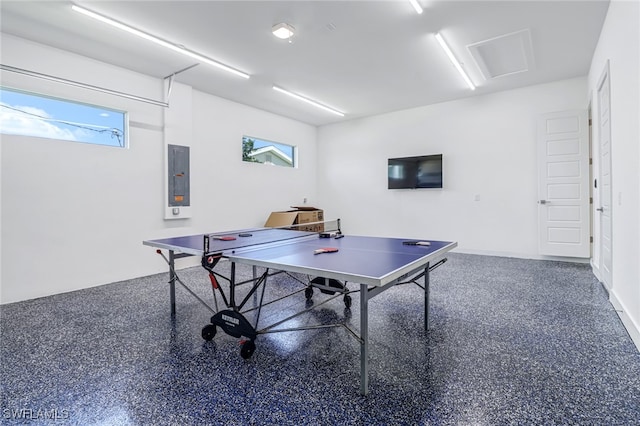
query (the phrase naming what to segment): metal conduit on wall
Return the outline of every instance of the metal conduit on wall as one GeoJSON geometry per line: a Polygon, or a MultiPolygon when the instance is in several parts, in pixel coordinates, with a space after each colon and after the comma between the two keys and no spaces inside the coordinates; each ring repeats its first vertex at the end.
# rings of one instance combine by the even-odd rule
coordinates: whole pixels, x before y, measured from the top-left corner
{"type": "Polygon", "coordinates": [[[137,101],[164,107],[169,107],[169,103],[134,95],[109,89],[84,83],[53,76],[41,73],[1,64],[0,65],[0,69],[7,71],[55,82],[91,90],[113,95],[137,101]]]}

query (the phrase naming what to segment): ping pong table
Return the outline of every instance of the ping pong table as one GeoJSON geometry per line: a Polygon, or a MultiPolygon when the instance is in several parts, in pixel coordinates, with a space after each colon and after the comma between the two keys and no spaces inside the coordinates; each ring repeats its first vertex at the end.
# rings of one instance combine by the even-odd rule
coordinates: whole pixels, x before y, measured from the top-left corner
{"type": "MultiPolygon", "coordinates": [[[[280,325],[342,295],[346,309],[351,309],[351,293],[359,293],[360,326],[359,332],[342,323],[331,325],[345,327],[360,343],[360,391],[362,395],[368,394],[369,370],[369,301],[382,292],[402,284],[415,283],[424,290],[424,328],[428,330],[429,312],[429,272],[448,260],[442,256],[457,246],[456,242],[347,235],[342,234],[338,219],[336,231],[322,233],[280,228],[258,228],[209,234],[202,234],[143,241],[144,245],[155,247],[169,265],[171,312],[175,316],[175,283],[179,283],[213,313],[211,320],[202,330],[202,338],[211,341],[219,327],[227,334],[237,338],[248,338],[242,343],[241,356],[250,358],[256,348],[254,340],[260,334],[325,327],[321,325],[314,327],[280,328],[280,325]],[[267,326],[259,326],[261,307],[272,302],[264,302],[267,279],[277,273],[297,273],[315,278],[304,284],[305,297],[309,300],[313,297],[313,288],[319,288],[321,292],[330,295],[328,299],[267,326]],[[216,307],[212,307],[180,280],[175,268],[175,260],[187,256],[199,256],[202,265],[209,273],[216,307]],[[236,278],[236,264],[253,266],[253,278],[242,282],[236,278]],[[222,258],[230,262],[230,276],[222,276],[215,267],[222,258]],[[246,283],[252,288],[237,302],[237,288],[246,283]],[[222,297],[225,307],[219,310],[216,294],[222,297]],[[359,290],[350,290],[347,283],[358,284],[359,290]],[[254,308],[247,308],[251,299],[254,308]],[[168,257],[163,254],[163,249],[168,251],[168,257]]],[[[296,291],[284,297],[296,296],[300,291],[296,291]]]]}

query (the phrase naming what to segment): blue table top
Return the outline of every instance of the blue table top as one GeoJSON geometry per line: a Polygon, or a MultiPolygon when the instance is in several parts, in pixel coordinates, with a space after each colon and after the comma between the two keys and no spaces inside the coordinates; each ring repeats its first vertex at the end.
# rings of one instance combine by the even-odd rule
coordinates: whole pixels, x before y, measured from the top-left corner
{"type": "Polygon", "coordinates": [[[378,286],[384,285],[402,276],[417,270],[456,247],[458,243],[442,241],[430,241],[430,246],[403,245],[404,239],[345,235],[344,238],[336,239],[315,238],[302,240],[291,244],[284,244],[258,250],[230,254],[228,258],[236,262],[325,277],[378,286]],[[337,248],[338,252],[315,254],[315,249],[326,248],[337,248]]]}
{"type": "MultiPolygon", "coordinates": [[[[416,271],[457,246],[455,242],[425,240],[421,239],[410,240],[397,238],[357,236],[346,235],[342,238],[320,238],[316,233],[269,228],[257,228],[255,229],[212,234],[212,235],[236,237],[231,241],[211,241],[210,252],[219,252],[234,262],[325,277],[377,286],[384,285],[405,275],[416,271]],[[404,241],[429,241],[430,246],[404,245],[404,241]],[[316,250],[321,248],[337,248],[338,252],[315,254],[316,250]],[[240,233],[252,236],[240,237],[240,233]]],[[[203,234],[145,241],[146,245],[199,256],[203,255],[203,234]]]]}

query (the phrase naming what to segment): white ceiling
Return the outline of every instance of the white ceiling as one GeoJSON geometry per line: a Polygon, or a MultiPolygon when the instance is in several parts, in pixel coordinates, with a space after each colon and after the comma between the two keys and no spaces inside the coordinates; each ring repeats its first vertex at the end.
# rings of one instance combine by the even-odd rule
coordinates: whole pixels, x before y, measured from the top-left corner
{"type": "MultiPolygon", "coordinates": [[[[599,0],[539,1],[442,1],[418,0],[425,9],[419,16],[407,0],[371,1],[118,1],[76,1],[81,6],[234,67],[251,75],[248,80],[202,64],[178,74],[176,80],[204,92],[315,125],[320,125],[477,95],[586,75],[608,7],[608,1],[599,0]],[[478,88],[471,92],[433,37],[436,31],[443,35],[478,88]],[[272,90],[274,84],[345,112],[345,117],[339,117],[272,90]],[[520,37],[501,38],[494,44],[482,42],[509,34],[528,30],[531,53],[516,50],[506,56],[499,48],[519,46],[520,37]],[[292,43],[275,38],[270,32],[273,24],[287,22],[295,27],[297,33],[292,43]],[[521,69],[524,59],[527,70],[486,79],[480,69],[521,69]],[[472,53],[484,52],[485,65],[475,62],[472,53]]],[[[73,12],[69,1],[0,0],[1,31],[163,79],[197,62],[191,59],[73,12]]]]}

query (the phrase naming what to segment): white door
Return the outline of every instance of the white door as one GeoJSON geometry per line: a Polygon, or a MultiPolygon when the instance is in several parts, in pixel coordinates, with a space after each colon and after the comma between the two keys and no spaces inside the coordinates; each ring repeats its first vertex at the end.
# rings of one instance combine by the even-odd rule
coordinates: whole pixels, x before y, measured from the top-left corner
{"type": "Polygon", "coordinates": [[[590,232],[588,116],[587,110],[573,110],[541,115],[538,119],[537,128],[538,152],[538,207],[539,251],[540,255],[589,258],[591,254],[590,232]]]}
{"type": "Polygon", "coordinates": [[[596,220],[599,220],[600,230],[600,262],[599,266],[600,276],[605,286],[610,289],[612,281],[612,207],[611,168],[611,151],[610,110],[610,89],[608,66],[606,67],[598,85],[598,96],[599,160],[599,178],[597,182],[597,189],[599,192],[599,205],[596,209],[597,213],[596,220]]]}

